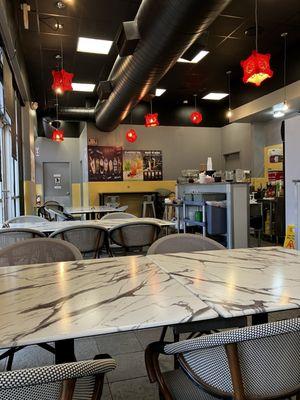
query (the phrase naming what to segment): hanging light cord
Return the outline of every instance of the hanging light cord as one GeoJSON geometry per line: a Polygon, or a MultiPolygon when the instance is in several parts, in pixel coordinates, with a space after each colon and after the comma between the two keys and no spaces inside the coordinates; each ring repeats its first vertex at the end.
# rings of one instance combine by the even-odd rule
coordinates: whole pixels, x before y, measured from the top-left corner
{"type": "Polygon", "coordinates": [[[256,52],[258,52],[258,0],[255,0],[255,28],[256,44],[256,52]]]}
{"type": "Polygon", "coordinates": [[[152,99],[150,99],[150,112],[152,115],[152,99]]]}
{"type": "Polygon", "coordinates": [[[194,99],[195,99],[194,103],[195,107],[195,110],[197,110],[197,94],[194,94],[194,99]]]}
{"type": "Polygon", "coordinates": [[[61,69],[65,68],[64,67],[64,55],[63,50],[62,37],[60,43],[61,47],[60,45],[61,49],[61,69]]]}
{"type": "Polygon", "coordinates": [[[231,71],[228,71],[227,74],[228,92],[228,100],[229,112],[231,109],[231,71]]]}
{"type": "Polygon", "coordinates": [[[58,122],[58,96],[56,93],[56,119],[58,122]]]}

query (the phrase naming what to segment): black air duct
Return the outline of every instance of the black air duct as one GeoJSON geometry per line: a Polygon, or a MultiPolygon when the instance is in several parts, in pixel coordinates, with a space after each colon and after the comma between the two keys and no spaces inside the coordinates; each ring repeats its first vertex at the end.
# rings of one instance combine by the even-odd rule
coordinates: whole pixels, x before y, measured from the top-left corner
{"type": "MultiPolygon", "coordinates": [[[[131,110],[161,79],[175,63],[180,56],[207,30],[210,25],[229,3],[232,0],[143,0],[135,18],[138,28],[140,39],[132,56],[117,58],[108,79],[112,84],[113,90],[109,97],[106,101],[98,101],[95,110],[96,125],[99,130],[111,132],[124,120],[131,110]]],[[[75,108],[66,110],[72,119],[84,119],[86,112],[90,117],[90,111],[75,108]]]]}

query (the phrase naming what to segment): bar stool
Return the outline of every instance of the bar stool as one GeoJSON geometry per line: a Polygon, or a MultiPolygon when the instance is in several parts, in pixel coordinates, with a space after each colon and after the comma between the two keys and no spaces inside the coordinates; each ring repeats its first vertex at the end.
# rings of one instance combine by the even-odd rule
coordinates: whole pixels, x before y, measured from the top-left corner
{"type": "Polygon", "coordinates": [[[142,207],[142,216],[143,218],[147,217],[148,210],[150,211],[150,215],[154,218],[156,218],[155,203],[154,205],[153,195],[144,195],[144,199],[142,207]]]}

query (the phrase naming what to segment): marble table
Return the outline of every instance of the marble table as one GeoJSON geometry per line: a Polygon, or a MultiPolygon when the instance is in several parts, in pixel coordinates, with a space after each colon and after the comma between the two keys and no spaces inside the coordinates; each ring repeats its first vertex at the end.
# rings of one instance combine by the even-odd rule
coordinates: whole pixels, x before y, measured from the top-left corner
{"type": "MultiPolygon", "coordinates": [[[[103,214],[124,211],[124,207],[120,207],[122,208],[120,209],[113,207],[102,205],[104,206],[96,206],[90,207],[92,206],[84,207],[67,207],[65,208],[66,212],[72,215],[77,215],[82,214],[80,215],[85,215],[87,220],[91,220],[95,219],[95,215],[98,214],[103,214]]],[[[127,207],[126,205],[125,210],[127,207]]]]}
{"type": "Polygon", "coordinates": [[[48,234],[60,229],[88,224],[89,225],[96,225],[104,228],[108,230],[120,224],[132,222],[153,222],[158,224],[162,227],[166,227],[173,226],[175,222],[162,220],[154,218],[131,218],[129,219],[107,219],[101,220],[79,221],[49,221],[45,220],[45,222],[16,223],[10,224],[10,228],[28,228],[37,230],[48,234]]]}
{"type": "Polygon", "coordinates": [[[218,316],[211,308],[146,257],[135,256],[105,259],[55,263],[36,265],[4,267],[0,268],[0,348],[4,348],[45,342],[62,341],[64,347],[67,339],[160,326],[212,319],[218,316]]]}
{"type": "Polygon", "coordinates": [[[300,252],[279,247],[224,250],[188,253],[180,253],[168,255],[154,255],[148,257],[173,278],[186,287],[200,299],[204,301],[214,309],[221,317],[228,318],[246,315],[253,315],[291,309],[300,308],[300,252]]]}

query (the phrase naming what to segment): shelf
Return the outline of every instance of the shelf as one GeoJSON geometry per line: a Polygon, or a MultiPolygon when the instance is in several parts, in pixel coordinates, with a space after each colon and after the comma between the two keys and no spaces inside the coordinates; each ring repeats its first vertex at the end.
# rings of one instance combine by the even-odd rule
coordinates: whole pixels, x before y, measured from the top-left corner
{"type": "Polygon", "coordinates": [[[184,221],[186,224],[192,226],[190,225],[205,227],[206,225],[206,223],[205,222],[201,222],[193,220],[188,219],[184,219],[184,221]]]}
{"type": "Polygon", "coordinates": [[[201,206],[205,205],[205,202],[203,201],[184,201],[183,204],[187,206],[201,206]]]}

